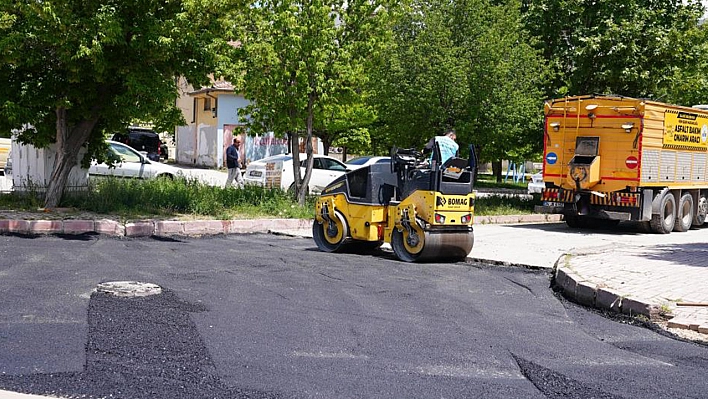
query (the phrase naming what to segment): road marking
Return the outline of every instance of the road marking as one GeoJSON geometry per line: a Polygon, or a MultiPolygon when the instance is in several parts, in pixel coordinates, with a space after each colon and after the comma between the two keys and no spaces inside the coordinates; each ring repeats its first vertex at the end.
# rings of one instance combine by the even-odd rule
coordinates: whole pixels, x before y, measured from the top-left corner
{"type": "Polygon", "coordinates": [[[324,358],[347,359],[368,360],[370,358],[365,355],[358,355],[349,353],[341,352],[314,352],[298,351],[293,352],[293,356],[300,357],[320,358],[324,358]]]}

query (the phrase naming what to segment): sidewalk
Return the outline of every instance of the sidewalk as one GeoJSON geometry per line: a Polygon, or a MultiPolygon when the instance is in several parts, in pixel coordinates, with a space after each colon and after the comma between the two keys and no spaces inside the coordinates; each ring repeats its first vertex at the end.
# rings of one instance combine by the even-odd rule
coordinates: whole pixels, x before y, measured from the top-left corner
{"type": "Polygon", "coordinates": [[[58,399],[50,396],[44,396],[27,394],[17,393],[9,391],[0,390],[0,399],[58,399]]]}

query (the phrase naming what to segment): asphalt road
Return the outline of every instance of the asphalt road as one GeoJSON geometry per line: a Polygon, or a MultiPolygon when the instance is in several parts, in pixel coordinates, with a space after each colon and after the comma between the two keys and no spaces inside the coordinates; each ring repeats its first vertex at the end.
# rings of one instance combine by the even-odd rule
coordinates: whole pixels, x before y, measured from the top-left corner
{"type": "Polygon", "coordinates": [[[195,239],[120,239],[91,236],[69,238],[0,236],[0,389],[65,397],[124,398],[698,398],[707,397],[708,347],[674,340],[642,327],[614,321],[558,299],[549,288],[549,272],[471,264],[408,264],[396,261],[391,254],[328,254],[317,251],[312,240],[264,235],[242,235],[195,239]],[[126,299],[93,292],[99,282],[133,280],[158,284],[166,290],[160,295],[126,299]]]}

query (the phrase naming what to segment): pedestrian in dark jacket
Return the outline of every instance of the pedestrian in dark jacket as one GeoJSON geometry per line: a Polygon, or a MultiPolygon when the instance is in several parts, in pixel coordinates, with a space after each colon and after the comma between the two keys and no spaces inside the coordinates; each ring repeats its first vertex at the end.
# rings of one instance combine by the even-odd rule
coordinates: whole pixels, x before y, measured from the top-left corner
{"type": "Polygon", "coordinates": [[[226,149],[226,159],[228,171],[227,181],[226,179],[225,187],[231,187],[233,181],[235,178],[238,188],[243,188],[244,182],[241,172],[242,163],[240,159],[239,149],[241,142],[240,136],[233,139],[233,144],[226,149]]]}

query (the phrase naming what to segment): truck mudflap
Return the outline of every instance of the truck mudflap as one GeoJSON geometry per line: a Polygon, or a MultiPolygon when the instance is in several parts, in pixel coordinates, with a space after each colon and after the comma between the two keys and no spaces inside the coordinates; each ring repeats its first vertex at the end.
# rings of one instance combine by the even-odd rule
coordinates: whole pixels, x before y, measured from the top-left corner
{"type": "Polygon", "coordinates": [[[642,193],[612,192],[606,193],[591,191],[582,191],[566,190],[559,188],[547,188],[541,194],[542,205],[535,207],[535,212],[540,213],[585,215],[603,219],[626,220],[640,220],[642,213],[642,193]]]}

